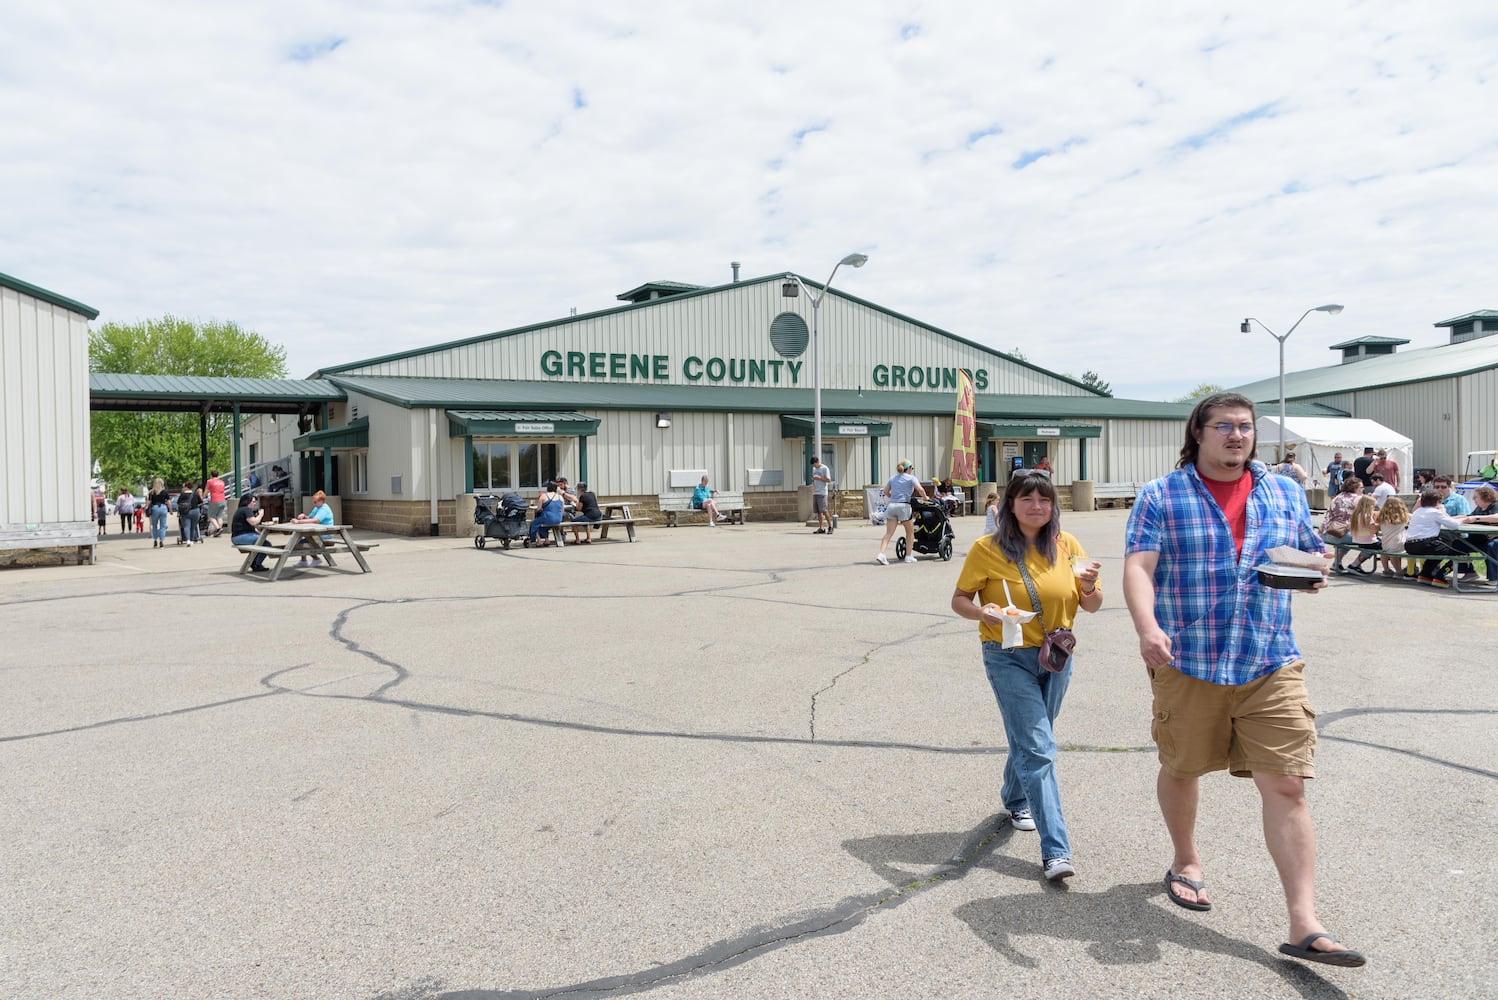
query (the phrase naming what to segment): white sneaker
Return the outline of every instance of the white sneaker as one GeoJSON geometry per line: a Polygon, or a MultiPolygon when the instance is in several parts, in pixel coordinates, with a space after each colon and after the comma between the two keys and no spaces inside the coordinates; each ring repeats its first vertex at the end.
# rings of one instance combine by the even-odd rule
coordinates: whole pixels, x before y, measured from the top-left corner
{"type": "Polygon", "coordinates": [[[717,517],[718,522],[725,521],[729,520],[729,515],[720,513],[717,517]]]}
{"type": "Polygon", "coordinates": [[[876,563],[887,566],[889,563],[886,554],[882,552],[876,555],[876,563]]]}
{"type": "Polygon", "coordinates": [[[1046,879],[1054,881],[1071,877],[1075,874],[1075,870],[1069,858],[1053,858],[1046,860],[1043,864],[1043,872],[1046,879]]]}
{"type": "Polygon", "coordinates": [[[189,540],[184,544],[188,547],[191,547],[194,543],[193,541],[189,540]]]}
{"type": "Polygon", "coordinates": [[[1033,831],[1037,828],[1030,809],[1021,809],[1011,813],[1011,825],[1015,830],[1024,831],[1033,831]]]}
{"type": "Polygon", "coordinates": [[[917,562],[917,559],[912,555],[908,555],[904,558],[903,562],[913,564],[917,562]]]}

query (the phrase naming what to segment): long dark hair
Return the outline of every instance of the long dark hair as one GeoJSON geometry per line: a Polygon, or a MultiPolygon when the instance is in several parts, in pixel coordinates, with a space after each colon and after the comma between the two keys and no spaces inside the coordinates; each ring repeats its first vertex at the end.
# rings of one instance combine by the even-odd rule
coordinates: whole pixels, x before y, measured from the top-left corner
{"type": "MultiPolygon", "coordinates": [[[[1199,452],[1198,435],[1205,431],[1211,410],[1218,407],[1245,408],[1250,411],[1252,421],[1256,423],[1255,404],[1243,395],[1233,392],[1217,392],[1202,398],[1196,405],[1189,416],[1186,428],[1184,441],[1177,467],[1182,469],[1189,464],[1196,464],[1199,452]]],[[[1255,447],[1257,442],[1255,433],[1255,447]]]]}
{"type": "Polygon", "coordinates": [[[1056,555],[1055,540],[1060,531],[1059,506],[1056,489],[1050,477],[1042,473],[1031,473],[1011,479],[995,512],[996,529],[992,539],[1004,555],[1017,564],[1022,561],[1031,542],[1024,534],[1013,512],[1013,502],[1019,498],[1037,493],[1051,502],[1052,508],[1051,520],[1041,531],[1033,546],[1049,562],[1054,563],[1056,555]]]}

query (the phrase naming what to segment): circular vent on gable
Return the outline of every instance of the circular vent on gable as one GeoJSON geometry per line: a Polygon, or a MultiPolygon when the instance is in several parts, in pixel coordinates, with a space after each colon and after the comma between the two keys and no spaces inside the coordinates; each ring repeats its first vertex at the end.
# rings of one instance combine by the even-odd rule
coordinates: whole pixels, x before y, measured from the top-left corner
{"type": "Polygon", "coordinates": [[[779,315],[771,322],[770,337],[773,349],[782,357],[796,358],[805,352],[809,339],[809,332],[805,321],[796,313],[787,312],[779,315]]]}

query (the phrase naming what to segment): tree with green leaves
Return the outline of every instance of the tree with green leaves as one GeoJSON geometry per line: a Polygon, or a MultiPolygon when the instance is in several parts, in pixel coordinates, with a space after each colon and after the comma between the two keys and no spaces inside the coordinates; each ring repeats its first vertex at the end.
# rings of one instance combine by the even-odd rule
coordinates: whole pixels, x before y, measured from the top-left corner
{"type": "Polygon", "coordinates": [[[1111,396],[1111,384],[1103,380],[1099,374],[1091,370],[1086,370],[1082,375],[1079,380],[1082,384],[1087,386],[1104,395],[1111,396]]]}
{"type": "Polygon", "coordinates": [[[1223,391],[1223,387],[1219,385],[1208,383],[1201,383],[1197,387],[1175,401],[1178,402],[1189,402],[1196,399],[1200,399],[1217,392],[1223,391]]]}
{"type": "MultiPolygon", "coordinates": [[[[168,315],[160,319],[131,324],[107,323],[89,333],[90,372],[252,378],[285,378],[287,369],[285,348],[230,321],[191,321],[168,315]]],[[[199,418],[196,414],[163,413],[95,412],[92,416],[92,448],[102,476],[113,490],[123,485],[134,489],[160,475],[171,486],[200,477],[199,418]]],[[[232,417],[227,414],[210,414],[206,423],[209,466],[225,471],[232,463],[232,417]]]]}

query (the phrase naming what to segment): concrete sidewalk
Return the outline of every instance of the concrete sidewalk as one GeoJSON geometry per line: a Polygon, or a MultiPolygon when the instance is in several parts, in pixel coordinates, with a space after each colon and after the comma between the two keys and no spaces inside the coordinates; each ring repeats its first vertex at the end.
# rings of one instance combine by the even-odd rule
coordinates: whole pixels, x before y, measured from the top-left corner
{"type": "Polygon", "coordinates": [[[95,566],[0,572],[5,648],[0,657],[0,872],[11,905],[0,909],[0,995],[60,997],[327,997],[392,999],[651,995],[657,997],[1153,997],[1483,997],[1498,983],[1493,821],[1498,818],[1498,674],[1488,662],[1498,628],[1495,600],[1344,578],[1295,605],[1321,737],[1311,803],[1320,839],[1319,894],[1322,919],[1371,963],[1362,971],[1306,967],[1275,955],[1286,921],[1250,781],[1206,779],[1198,828],[1216,908],[1196,915],[1168,904],[1159,886],[1170,848],[1155,805],[1148,690],[1119,588],[1124,510],[1065,515],[1064,524],[1103,562],[1104,610],[1079,622],[1079,663],[1059,726],[1062,789],[1079,875],[1063,888],[1040,880],[1037,836],[1010,829],[997,799],[1004,739],[972,626],[948,609],[961,556],[983,522],[961,517],[955,560],[875,566],[880,529],[847,522],[831,537],[794,525],[642,527],[639,541],[540,550],[475,548],[469,539],[378,537],[370,574],[321,570],[243,577],[226,536],[189,549],[109,536],[95,566]]]}

